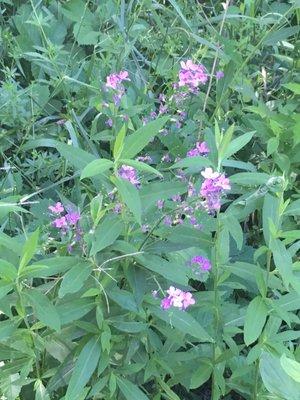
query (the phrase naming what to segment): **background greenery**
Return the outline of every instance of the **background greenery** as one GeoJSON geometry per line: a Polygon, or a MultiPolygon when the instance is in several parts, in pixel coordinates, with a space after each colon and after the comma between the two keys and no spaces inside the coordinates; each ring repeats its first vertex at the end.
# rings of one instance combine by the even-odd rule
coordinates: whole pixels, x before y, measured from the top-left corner
{"type": "MultiPolygon", "coordinates": [[[[0,394],[6,399],[36,400],[47,399],[125,399],[130,400],[189,399],[300,399],[299,303],[300,298],[299,227],[300,206],[299,177],[300,153],[299,81],[299,0],[281,1],[253,0],[233,1],[225,12],[221,1],[172,0],[166,1],[0,0],[0,19],[1,84],[0,91],[0,137],[1,159],[0,183],[0,394]],[[209,161],[214,168],[224,168],[232,183],[232,189],[217,217],[198,213],[203,229],[198,231],[185,224],[166,227],[160,224],[163,215],[155,207],[155,201],[186,193],[187,189],[171,167],[177,157],[183,158],[199,137],[205,137],[212,150],[209,161]],[[176,108],[142,128],[142,119],[157,107],[159,94],[173,95],[172,83],[177,81],[180,62],[188,59],[203,63],[209,71],[223,70],[225,76],[217,82],[213,79],[184,105],[188,116],[180,130],[175,125],[176,108]],[[59,238],[51,226],[48,206],[59,200],[82,211],[83,244],[68,252],[69,237],[59,238]],[[146,152],[152,157],[155,171],[138,166],[142,184],[139,191],[121,187],[113,175],[122,158],[132,158],[146,152]],[[162,311],[151,290],[168,288],[172,284],[193,291],[197,303],[187,311],[162,311]],[[116,108],[103,87],[107,74],[127,69],[131,80],[120,107],[116,108]],[[201,280],[186,271],[186,262],[196,250],[213,260],[213,270],[201,280]],[[98,158],[113,160],[113,170],[85,178],[81,170],[98,158]],[[115,203],[106,194],[116,187],[124,208],[121,215],[111,213],[115,203]],[[171,156],[172,164],[161,161],[166,152],[171,156]],[[150,233],[142,233],[141,223],[149,225],[150,233]],[[165,125],[170,133],[166,137],[159,132],[165,125]],[[105,124],[109,117],[114,122],[111,129],[105,124]]],[[[189,163],[182,167],[199,184],[199,166],[189,163]]],[[[165,212],[175,218],[178,214],[175,203],[168,202],[165,212]]]]}

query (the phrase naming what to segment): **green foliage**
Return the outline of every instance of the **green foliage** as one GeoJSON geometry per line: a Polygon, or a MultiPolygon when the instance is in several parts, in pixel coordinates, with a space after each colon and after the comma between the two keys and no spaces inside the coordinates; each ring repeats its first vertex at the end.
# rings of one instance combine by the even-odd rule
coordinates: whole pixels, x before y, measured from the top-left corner
{"type": "Polygon", "coordinates": [[[168,1],[3,0],[0,4],[0,332],[0,398],[4,400],[146,400],[220,400],[299,400],[300,387],[299,314],[300,290],[300,190],[299,45],[300,1],[241,0],[236,2],[172,0],[168,1]],[[231,186],[222,196],[219,207],[209,213],[201,190],[205,177],[200,173],[207,168],[206,173],[225,173],[231,186]],[[181,63],[188,60],[204,65],[208,80],[197,91],[176,85],[181,63]],[[173,287],[191,293],[195,303],[183,310],[183,306],[162,307],[161,301],[173,287]],[[128,77],[114,89],[107,85],[107,75],[128,71],[128,77]],[[203,270],[191,261],[197,255],[210,260],[211,269],[203,270]],[[204,140],[210,151],[190,156],[190,151],[204,140]],[[223,71],[224,78],[216,78],[217,71],[223,71]]]}

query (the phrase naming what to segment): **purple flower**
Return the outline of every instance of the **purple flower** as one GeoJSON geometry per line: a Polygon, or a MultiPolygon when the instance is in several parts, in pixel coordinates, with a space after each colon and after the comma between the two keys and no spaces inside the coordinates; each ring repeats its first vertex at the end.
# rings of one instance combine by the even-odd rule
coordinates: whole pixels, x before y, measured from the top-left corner
{"type": "Polygon", "coordinates": [[[107,126],[111,128],[113,125],[113,120],[110,118],[106,120],[105,123],[107,126]]]}
{"type": "Polygon", "coordinates": [[[179,84],[178,82],[179,87],[185,86],[189,88],[190,91],[195,91],[193,90],[197,89],[200,84],[204,84],[206,83],[208,79],[208,75],[206,71],[204,66],[201,64],[194,64],[192,60],[188,60],[185,62],[181,61],[181,68],[179,72],[179,84]]]}
{"type": "Polygon", "coordinates": [[[171,158],[169,154],[167,152],[161,159],[162,162],[171,162],[171,158]]]}
{"type": "Polygon", "coordinates": [[[69,225],[76,225],[77,223],[80,219],[81,218],[80,213],[76,212],[68,212],[65,217],[69,225]]]}
{"type": "Polygon", "coordinates": [[[188,151],[187,156],[188,157],[202,156],[207,155],[210,151],[208,147],[206,142],[197,142],[195,148],[188,151]]]}
{"type": "Polygon", "coordinates": [[[156,290],[152,290],[152,296],[155,298],[157,298],[158,294],[158,291],[156,290]]]}
{"type": "Polygon", "coordinates": [[[231,189],[231,186],[228,178],[225,177],[225,175],[218,172],[214,172],[211,168],[206,168],[201,174],[205,179],[201,185],[200,194],[205,200],[205,207],[208,211],[212,211],[219,210],[221,205],[221,197],[224,192],[231,189]]]}
{"type": "Polygon", "coordinates": [[[171,197],[172,201],[176,202],[180,202],[181,200],[181,196],[179,194],[175,194],[177,195],[174,195],[171,197]]]}
{"type": "Polygon", "coordinates": [[[218,80],[223,78],[224,76],[224,72],[222,71],[217,71],[216,74],[216,79],[218,80]]]}
{"type": "Polygon", "coordinates": [[[212,268],[210,260],[202,256],[198,256],[200,255],[192,257],[191,262],[191,264],[197,264],[202,271],[208,271],[212,268]]]}
{"type": "Polygon", "coordinates": [[[118,171],[119,176],[124,179],[128,181],[137,187],[139,187],[140,183],[137,177],[137,174],[135,168],[126,165],[122,165],[120,169],[118,171]]]}
{"type": "Polygon", "coordinates": [[[60,203],[62,202],[58,202],[53,206],[49,206],[48,208],[51,212],[55,214],[59,214],[63,212],[64,210],[64,208],[62,204],[60,203]]]}
{"type": "Polygon", "coordinates": [[[148,155],[144,156],[139,156],[135,159],[138,161],[143,162],[147,162],[151,163],[153,161],[151,157],[148,155]]]}
{"type": "Polygon", "coordinates": [[[120,203],[116,203],[115,208],[114,206],[113,212],[116,214],[120,214],[122,210],[122,204],[120,203]]]}
{"type": "Polygon", "coordinates": [[[157,113],[154,111],[153,110],[150,114],[150,116],[153,120],[154,119],[157,117],[157,113]]]}
{"type": "Polygon", "coordinates": [[[171,285],[167,291],[168,294],[169,295],[162,299],[161,303],[161,307],[165,310],[166,310],[172,307],[176,307],[182,310],[186,309],[191,305],[195,304],[195,300],[190,292],[185,292],[172,286],[171,285]]]}
{"type": "Polygon", "coordinates": [[[172,226],[173,221],[171,217],[169,216],[165,216],[164,220],[163,221],[164,225],[168,226],[172,226]]]}
{"type": "Polygon", "coordinates": [[[61,120],[57,120],[56,123],[58,126],[61,126],[65,124],[66,122],[66,120],[64,119],[59,119],[61,120]]]}
{"type": "Polygon", "coordinates": [[[149,230],[149,225],[148,224],[144,224],[141,226],[141,230],[143,233],[147,233],[149,230]]]}
{"type": "Polygon", "coordinates": [[[158,209],[161,209],[159,210],[163,209],[165,202],[164,200],[157,200],[156,204],[158,209]]]}

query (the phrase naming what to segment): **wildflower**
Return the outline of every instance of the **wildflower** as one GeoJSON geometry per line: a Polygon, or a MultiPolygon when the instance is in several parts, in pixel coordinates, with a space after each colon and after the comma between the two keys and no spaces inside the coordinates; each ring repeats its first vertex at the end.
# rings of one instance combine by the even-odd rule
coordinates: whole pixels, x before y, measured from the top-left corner
{"type": "Polygon", "coordinates": [[[147,162],[151,163],[153,161],[151,157],[148,155],[144,155],[146,156],[139,156],[135,159],[138,161],[143,162],[147,162]]]}
{"type": "Polygon", "coordinates": [[[65,217],[67,221],[70,225],[76,225],[78,221],[79,221],[81,216],[80,217],[80,213],[76,212],[68,212],[65,217]]]}
{"type": "Polygon", "coordinates": [[[48,209],[54,214],[59,214],[63,212],[64,211],[64,207],[63,206],[61,203],[62,202],[58,202],[53,206],[49,206],[48,209]]]}
{"type": "Polygon", "coordinates": [[[207,168],[200,173],[205,179],[201,186],[200,194],[205,200],[205,208],[210,211],[219,210],[221,205],[220,201],[222,194],[226,191],[231,189],[229,179],[225,177],[225,175],[218,172],[214,172],[211,168],[207,168]]]}
{"type": "Polygon", "coordinates": [[[58,218],[53,221],[53,226],[59,229],[66,228],[67,226],[67,221],[65,216],[61,216],[63,217],[58,218]]]}
{"type": "Polygon", "coordinates": [[[177,195],[174,195],[171,197],[172,201],[176,202],[180,202],[181,200],[181,196],[179,194],[175,194],[177,195]]]}
{"type": "Polygon", "coordinates": [[[164,220],[163,221],[164,225],[169,226],[171,226],[173,221],[172,222],[172,218],[169,216],[165,216],[164,220]]]}
{"type": "Polygon", "coordinates": [[[171,162],[171,158],[169,154],[167,152],[161,159],[162,162],[171,162]]]}
{"type": "Polygon", "coordinates": [[[187,156],[188,157],[203,156],[207,155],[210,151],[208,147],[206,142],[205,141],[203,142],[197,142],[195,148],[188,151],[187,156]]]}
{"type": "Polygon", "coordinates": [[[116,90],[121,88],[122,89],[120,86],[121,85],[123,81],[130,81],[129,77],[128,76],[128,72],[126,71],[121,71],[118,73],[114,73],[107,76],[106,81],[106,85],[104,85],[108,88],[111,88],[116,90]]]}
{"type": "Polygon", "coordinates": [[[113,125],[113,120],[110,118],[105,121],[106,127],[107,125],[110,129],[113,125]]]}
{"type": "Polygon", "coordinates": [[[167,291],[168,294],[169,295],[162,299],[161,303],[161,307],[165,310],[171,308],[172,306],[180,309],[183,310],[187,309],[189,306],[195,304],[195,300],[190,292],[185,292],[172,286],[171,285],[167,291]]]}
{"type": "Polygon", "coordinates": [[[158,209],[161,209],[159,210],[163,209],[165,201],[163,200],[157,200],[156,204],[158,209]]]}
{"type": "Polygon", "coordinates": [[[122,205],[121,203],[117,203],[114,208],[113,211],[115,214],[120,214],[122,210],[122,205]]]}
{"type": "Polygon", "coordinates": [[[206,71],[204,66],[201,64],[195,64],[192,60],[188,60],[185,62],[181,61],[181,68],[179,72],[179,81],[178,83],[179,87],[185,86],[187,87],[192,91],[194,91],[200,84],[204,84],[206,83],[208,79],[208,75],[206,71]]]}
{"type": "Polygon", "coordinates": [[[136,169],[130,166],[122,165],[118,172],[119,176],[124,179],[128,181],[137,187],[141,184],[140,183],[137,177],[136,169]]]}
{"type": "Polygon", "coordinates": [[[224,72],[222,71],[217,71],[216,74],[216,79],[218,80],[223,78],[224,76],[224,72]]]}
{"type": "Polygon", "coordinates": [[[141,230],[143,233],[147,233],[149,230],[149,225],[148,224],[144,224],[141,226],[141,230]]]}
{"type": "Polygon", "coordinates": [[[156,290],[152,290],[152,296],[155,298],[157,298],[158,294],[158,291],[156,290]]]}
{"type": "Polygon", "coordinates": [[[64,119],[59,119],[61,120],[57,120],[56,123],[59,127],[60,126],[64,125],[67,121],[64,119]]]}
{"type": "Polygon", "coordinates": [[[197,256],[192,257],[191,262],[191,264],[197,264],[198,267],[203,271],[208,271],[212,268],[210,260],[202,256],[199,255],[197,256]]]}

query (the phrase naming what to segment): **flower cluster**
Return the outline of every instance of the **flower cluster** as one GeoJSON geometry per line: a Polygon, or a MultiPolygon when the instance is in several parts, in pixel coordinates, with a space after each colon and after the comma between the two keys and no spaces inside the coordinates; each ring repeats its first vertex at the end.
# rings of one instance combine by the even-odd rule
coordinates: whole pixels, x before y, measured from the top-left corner
{"type": "Polygon", "coordinates": [[[165,310],[166,310],[172,307],[176,307],[182,310],[186,310],[189,306],[195,304],[195,300],[190,292],[185,292],[179,289],[172,286],[171,285],[167,291],[168,294],[169,295],[162,299],[161,303],[161,307],[165,310]]]}
{"type": "Polygon", "coordinates": [[[219,210],[221,205],[221,197],[224,192],[231,189],[231,186],[228,178],[225,177],[225,175],[218,172],[214,172],[211,168],[207,168],[200,173],[205,179],[201,185],[200,194],[205,200],[205,207],[208,211],[212,211],[219,210]]]}
{"type": "Polygon", "coordinates": [[[126,71],[121,71],[118,73],[113,73],[107,76],[106,81],[105,87],[108,89],[112,89],[116,92],[113,96],[113,101],[117,107],[120,103],[122,97],[125,92],[125,89],[123,83],[125,81],[130,81],[130,79],[128,76],[128,72],[126,71]]]}
{"type": "Polygon", "coordinates": [[[128,181],[137,187],[141,186],[140,185],[140,181],[138,179],[136,169],[130,166],[124,165],[122,165],[118,171],[118,175],[122,178],[128,181]]]}
{"type": "Polygon", "coordinates": [[[210,260],[202,256],[198,255],[199,256],[195,256],[190,260],[190,264],[193,270],[196,274],[198,274],[202,271],[204,272],[210,270],[212,266],[210,260]]]}
{"type": "Polygon", "coordinates": [[[205,68],[202,64],[195,64],[192,60],[188,60],[185,62],[181,61],[181,68],[179,72],[179,81],[178,83],[179,87],[186,86],[190,91],[194,92],[198,88],[200,84],[205,84],[208,79],[208,75],[205,68]]]}
{"type": "Polygon", "coordinates": [[[210,151],[210,150],[208,147],[206,142],[204,141],[202,142],[196,142],[196,147],[192,149],[187,152],[187,157],[203,156],[207,155],[210,151]]]}
{"type": "Polygon", "coordinates": [[[65,230],[65,232],[68,228],[76,226],[80,219],[80,213],[75,211],[69,211],[64,214],[66,215],[60,215],[65,212],[65,209],[61,202],[57,202],[54,206],[49,206],[48,208],[51,213],[57,216],[58,217],[53,220],[52,224],[55,228],[65,230]]]}

